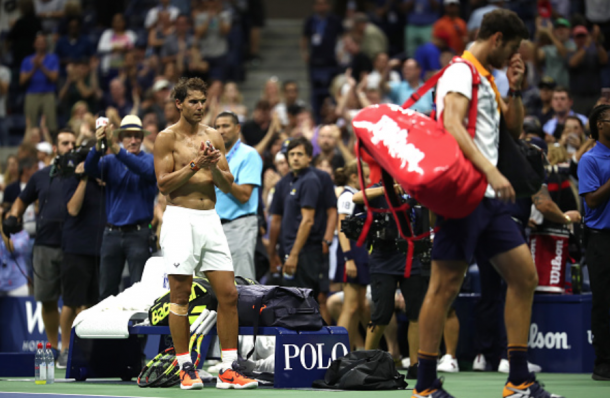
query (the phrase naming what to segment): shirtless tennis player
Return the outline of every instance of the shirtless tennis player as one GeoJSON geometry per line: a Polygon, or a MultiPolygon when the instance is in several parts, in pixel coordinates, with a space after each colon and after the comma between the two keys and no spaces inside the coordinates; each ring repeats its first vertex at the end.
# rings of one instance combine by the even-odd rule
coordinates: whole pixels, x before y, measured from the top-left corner
{"type": "Polygon", "coordinates": [[[223,139],[217,131],[200,123],[204,113],[206,98],[206,84],[199,78],[182,79],[173,89],[172,96],[180,113],[180,120],[159,134],[154,146],[154,161],[159,190],[167,199],[167,208],[164,215],[160,241],[170,285],[170,307],[169,324],[179,365],[182,389],[200,389],[204,386],[193,366],[188,346],[189,336],[188,307],[194,270],[205,272],[218,299],[218,311],[217,326],[222,352],[222,362],[216,388],[227,389],[257,388],[258,382],[245,377],[232,369],[232,364],[237,358],[238,323],[237,304],[238,295],[234,282],[234,273],[229,247],[218,216],[215,210],[215,185],[223,192],[228,192],[234,179],[228,167],[223,139]]]}

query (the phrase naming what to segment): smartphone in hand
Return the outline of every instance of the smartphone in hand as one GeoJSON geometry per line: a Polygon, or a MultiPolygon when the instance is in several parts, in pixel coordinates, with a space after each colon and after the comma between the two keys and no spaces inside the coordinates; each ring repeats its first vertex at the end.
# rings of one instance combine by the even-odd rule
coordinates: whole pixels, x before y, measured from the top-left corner
{"type": "Polygon", "coordinates": [[[211,151],[215,151],[215,149],[211,142],[212,141],[207,140],[206,143],[207,149],[208,147],[211,151]]]}

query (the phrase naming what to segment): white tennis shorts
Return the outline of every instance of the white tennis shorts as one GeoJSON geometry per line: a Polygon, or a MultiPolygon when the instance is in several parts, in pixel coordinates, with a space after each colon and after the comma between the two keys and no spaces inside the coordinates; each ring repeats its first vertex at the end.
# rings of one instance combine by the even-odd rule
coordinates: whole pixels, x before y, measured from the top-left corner
{"type": "Polygon", "coordinates": [[[229,247],[219,217],[214,209],[210,210],[197,210],[168,205],[164,214],[160,237],[160,242],[166,269],[167,275],[191,275],[195,272],[218,271],[234,271],[229,247]]]}

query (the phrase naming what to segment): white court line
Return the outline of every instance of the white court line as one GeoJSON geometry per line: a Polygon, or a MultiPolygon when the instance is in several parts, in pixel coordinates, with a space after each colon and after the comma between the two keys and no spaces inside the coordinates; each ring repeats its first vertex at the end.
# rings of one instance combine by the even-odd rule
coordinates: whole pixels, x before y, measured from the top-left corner
{"type": "MultiPolygon", "coordinates": [[[[78,394],[56,393],[48,393],[28,392],[0,392],[0,394],[23,394],[34,395],[32,394],[41,395],[49,395],[64,396],[62,395],[69,396],[94,397],[103,397],[124,398],[152,398],[150,397],[131,396],[109,395],[100,395],[82,394],[78,394]]],[[[154,397],[157,398],[164,398],[162,397],[154,397]]]]}

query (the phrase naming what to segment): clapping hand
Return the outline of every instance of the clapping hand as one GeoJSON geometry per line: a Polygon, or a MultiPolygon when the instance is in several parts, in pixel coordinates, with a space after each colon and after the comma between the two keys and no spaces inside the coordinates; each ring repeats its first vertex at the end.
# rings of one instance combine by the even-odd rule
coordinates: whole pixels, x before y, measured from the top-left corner
{"type": "Polygon", "coordinates": [[[193,160],[196,166],[201,169],[210,169],[215,168],[217,164],[221,157],[221,152],[217,149],[212,146],[206,146],[206,142],[201,142],[200,148],[197,157],[193,160]]]}

